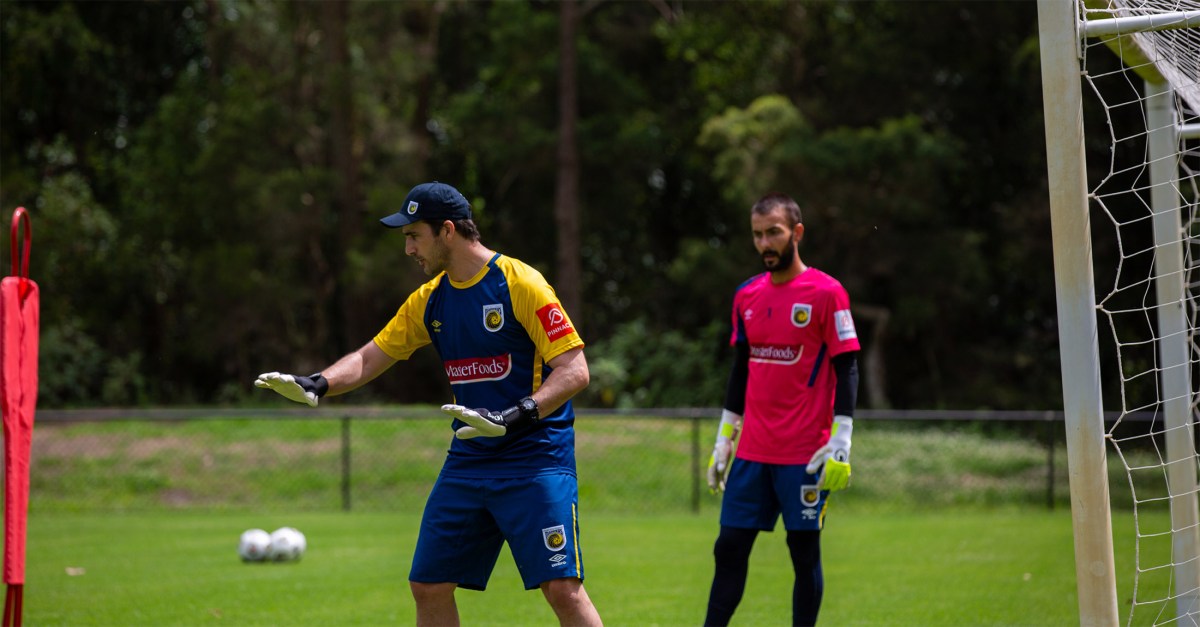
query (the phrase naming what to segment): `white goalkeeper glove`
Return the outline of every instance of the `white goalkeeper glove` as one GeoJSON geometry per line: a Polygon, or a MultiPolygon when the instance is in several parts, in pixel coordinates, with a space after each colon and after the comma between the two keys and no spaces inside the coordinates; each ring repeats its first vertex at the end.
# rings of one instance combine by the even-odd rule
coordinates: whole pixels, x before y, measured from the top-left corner
{"type": "Polygon", "coordinates": [[[272,372],[260,374],[254,383],[256,387],[270,389],[295,402],[307,404],[311,407],[316,407],[320,398],[328,391],[328,381],[319,373],[308,376],[302,376],[272,372]]]}
{"type": "Polygon", "coordinates": [[[726,478],[730,467],[730,456],[740,430],[743,417],[726,409],[723,409],[717,437],[707,470],[707,482],[711,492],[724,491],[726,478]]]}
{"type": "Polygon", "coordinates": [[[817,483],[817,488],[835,491],[848,487],[851,475],[851,469],[849,458],[853,420],[847,416],[835,416],[830,438],[827,443],[814,454],[806,468],[808,474],[815,474],[819,469],[821,473],[817,483]]]}
{"type": "Polygon", "coordinates": [[[525,397],[514,406],[501,412],[495,412],[485,409],[470,409],[461,405],[451,404],[443,405],[441,409],[445,413],[468,424],[457,429],[455,437],[463,440],[478,437],[499,437],[508,433],[510,429],[518,429],[540,420],[537,402],[531,397],[525,397]]]}

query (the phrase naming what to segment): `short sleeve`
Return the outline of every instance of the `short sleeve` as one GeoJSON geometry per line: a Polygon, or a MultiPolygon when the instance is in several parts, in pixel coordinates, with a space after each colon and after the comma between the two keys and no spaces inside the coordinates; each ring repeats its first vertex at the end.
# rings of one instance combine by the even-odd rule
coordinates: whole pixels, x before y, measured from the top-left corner
{"type": "Polygon", "coordinates": [[[847,291],[838,283],[834,282],[828,291],[827,307],[829,312],[824,331],[824,340],[829,347],[831,356],[860,349],[855,325],[851,313],[850,301],[847,291]]]}
{"type": "Polygon", "coordinates": [[[514,315],[525,329],[543,360],[547,362],[572,349],[585,345],[551,286],[536,269],[510,258],[504,258],[503,270],[508,278],[514,315]]]}
{"type": "Polygon", "coordinates": [[[432,342],[424,322],[424,313],[431,294],[444,274],[423,285],[411,294],[393,317],[374,339],[375,344],[386,354],[396,360],[406,360],[418,349],[432,342]]]}

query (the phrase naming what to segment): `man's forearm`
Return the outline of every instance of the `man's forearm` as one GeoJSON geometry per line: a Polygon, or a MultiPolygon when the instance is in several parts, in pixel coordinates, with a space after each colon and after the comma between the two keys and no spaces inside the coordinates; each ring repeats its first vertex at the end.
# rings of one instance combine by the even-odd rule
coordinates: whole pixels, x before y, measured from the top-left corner
{"type": "Polygon", "coordinates": [[[538,405],[541,416],[548,416],[589,385],[590,375],[582,349],[575,349],[559,356],[549,362],[552,372],[532,395],[538,405]]]}
{"type": "Polygon", "coordinates": [[[369,382],[393,365],[397,361],[389,357],[371,341],[359,349],[344,356],[321,373],[329,383],[329,390],[325,396],[333,396],[349,392],[369,382]]]}

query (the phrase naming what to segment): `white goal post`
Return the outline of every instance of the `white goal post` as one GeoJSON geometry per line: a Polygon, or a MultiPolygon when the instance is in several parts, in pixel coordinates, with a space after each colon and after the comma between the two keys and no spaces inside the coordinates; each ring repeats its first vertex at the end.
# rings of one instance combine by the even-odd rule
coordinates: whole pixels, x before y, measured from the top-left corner
{"type": "Polygon", "coordinates": [[[1137,547],[1128,611],[1128,624],[1200,624],[1200,514],[1197,503],[1198,461],[1194,424],[1200,414],[1200,397],[1195,386],[1200,370],[1200,74],[1200,0],[1038,0],[1051,217],[1080,622],[1085,625],[1118,625],[1120,618],[1112,540],[1113,526],[1107,450],[1111,445],[1128,480],[1137,547]],[[1093,212],[1111,226],[1117,243],[1107,247],[1116,275],[1098,303],[1096,272],[1114,273],[1110,266],[1093,266],[1093,212]],[[1094,167],[1089,183],[1086,138],[1109,137],[1108,171],[1094,167]],[[1121,407],[1115,425],[1106,426],[1101,382],[1118,384],[1121,407]],[[1101,377],[1100,319],[1109,325],[1116,376],[1101,377]],[[1089,106],[1099,105],[1108,127],[1085,129],[1084,84],[1091,88],[1089,106]],[[1115,70],[1088,61],[1102,53],[1114,53],[1120,62],[1115,70]],[[1133,416],[1148,416],[1149,427],[1128,428],[1133,416]],[[1166,509],[1167,523],[1156,529],[1156,508],[1166,509]],[[1139,128],[1121,126],[1132,119],[1139,128]]]}

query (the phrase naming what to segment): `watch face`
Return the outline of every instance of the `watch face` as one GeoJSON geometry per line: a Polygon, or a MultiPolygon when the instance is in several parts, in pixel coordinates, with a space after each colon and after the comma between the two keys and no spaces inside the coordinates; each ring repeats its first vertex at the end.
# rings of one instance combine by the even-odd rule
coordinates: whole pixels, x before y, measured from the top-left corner
{"type": "Polygon", "coordinates": [[[528,413],[537,414],[538,408],[536,401],[531,398],[526,398],[521,401],[521,406],[523,410],[528,413]]]}

